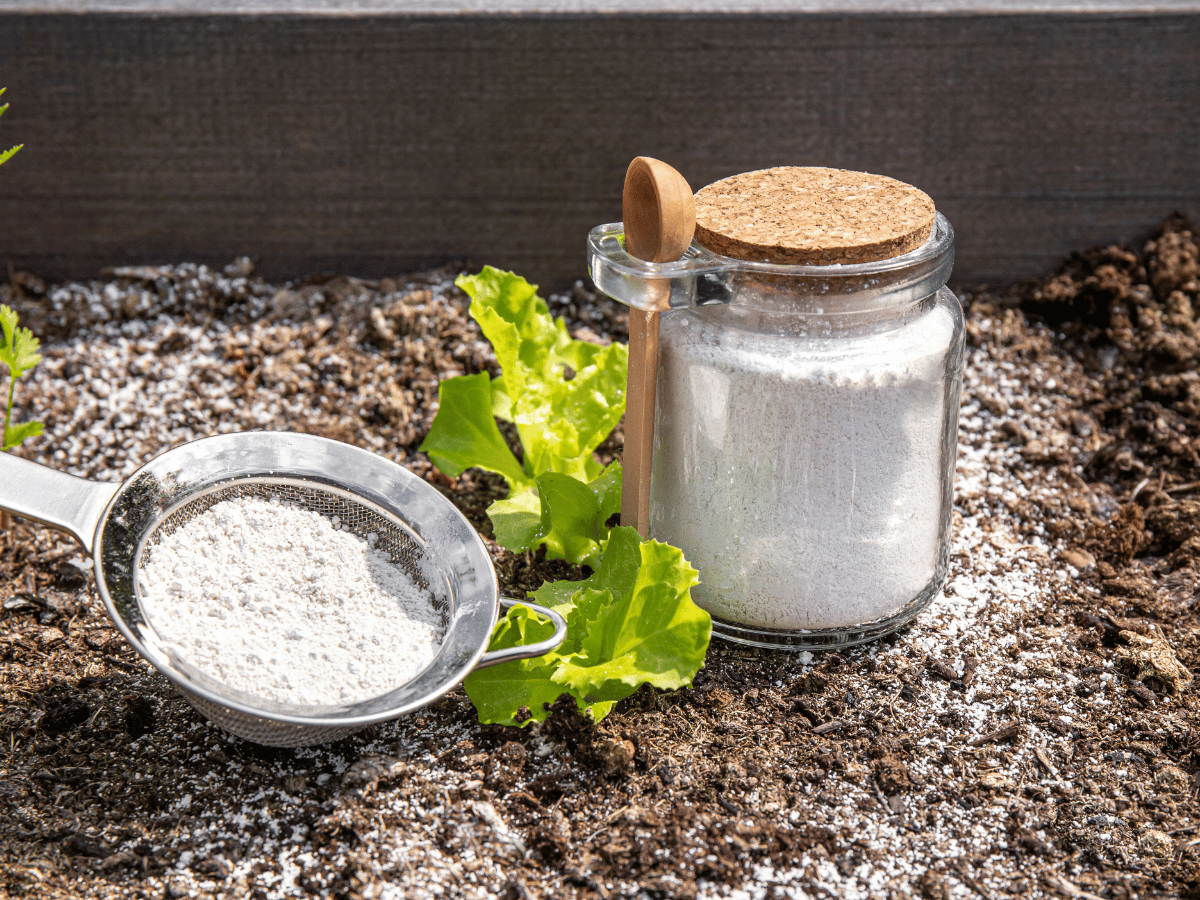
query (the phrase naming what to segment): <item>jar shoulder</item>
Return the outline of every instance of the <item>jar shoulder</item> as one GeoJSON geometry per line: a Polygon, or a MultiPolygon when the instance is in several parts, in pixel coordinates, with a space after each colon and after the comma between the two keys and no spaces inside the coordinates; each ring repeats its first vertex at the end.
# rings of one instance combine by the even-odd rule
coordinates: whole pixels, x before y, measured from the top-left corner
{"type": "Polygon", "coordinates": [[[944,288],[899,315],[885,319],[876,318],[870,321],[847,321],[836,316],[765,316],[758,312],[720,306],[676,310],[662,315],[661,342],[663,352],[682,361],[721,368],[780,370],[843,368],[847,366],[874,368],[961,355],[965,333],[965,319],[962,305],[953,292],[944,288]]]}

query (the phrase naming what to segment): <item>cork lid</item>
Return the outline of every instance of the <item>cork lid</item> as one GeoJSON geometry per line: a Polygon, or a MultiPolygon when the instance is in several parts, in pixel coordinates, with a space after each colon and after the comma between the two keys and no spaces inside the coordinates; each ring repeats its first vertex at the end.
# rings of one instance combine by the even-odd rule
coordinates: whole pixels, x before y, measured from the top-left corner
{"type": "Polygon", "coordinates": [[[779,167],[740,174],[713,183],[697,191],[695,240],[711,251],[737,259],[795,265],[823,265],[863,263],[892,258],[919,248],[930,237],[936,209],[930,196],[910,185],[885,176],[820,167],[779,167]]]}

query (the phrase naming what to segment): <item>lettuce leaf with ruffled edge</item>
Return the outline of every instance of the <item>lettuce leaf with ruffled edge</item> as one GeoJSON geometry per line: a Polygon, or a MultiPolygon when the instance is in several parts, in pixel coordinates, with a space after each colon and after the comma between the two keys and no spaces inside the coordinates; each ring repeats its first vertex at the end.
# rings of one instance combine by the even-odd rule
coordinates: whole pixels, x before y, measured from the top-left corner
{"type": "MultiPolygon", "coordinates": [[[[642,541],[632,528],[620,527],[611,530],[597,571],[585,581],[548,583],[533,594],[536,601],[561,613],[567,620],[567,637],[557,650],[531,660],[511,661],[470,675],[463,684],[483,722],[513,725],[546,720],[550,705],[562,692],[572,696],[581,710],[590,709],[596,722],[605,717],[614,704],[647,683],[665,691],[689,685],[704,661],[711,633],[711,617],[691,601],[690,592],[699,577],[677,548],[651,540],[642,541]]],[[[514,607],[497,627],[491,647],[510,646],[547,638],[554,629],[547,623],[530,624],[533,614],[525,607],[514,607]]]]}

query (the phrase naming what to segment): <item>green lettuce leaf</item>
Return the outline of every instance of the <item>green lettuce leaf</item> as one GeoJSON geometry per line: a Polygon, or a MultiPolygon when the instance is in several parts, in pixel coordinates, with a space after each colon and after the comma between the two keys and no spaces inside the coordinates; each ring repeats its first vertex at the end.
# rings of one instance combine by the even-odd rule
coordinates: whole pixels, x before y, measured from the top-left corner
{"type": "Polygon", "coordinates": [[[570,475],[586,482],[598,477],[601,468],[591,454],[617,424],[624,412],[627,347],[618,343],[606,347],[571,339],[564,322],[553,318],[545,301],[536,295],[537,288],[513,273],[485,267],[477,276],[460,276],[456,282],[472,299],[470,313],[492,345],[503,375],[492,383],[493,414],[517,425],[525,455],[525,474],[531,478],[549,471],[570,475]]]}
{"type": "Polygon", "coordinates": [[[536,549],[542,536],[542,503],[536,488],[511,492],[509,497],[496,501],[488,508],[487,513],[492,523],[495,540],[502,546],[514,552],[536,549]]]}
{"type": "Polygon", "coordinates": [[[505,386],[503,375],[493,379],[491,383],[492,397],[492,410],[495,417],[507,422],[512,422],[512,403],[505,386]]]}
{"type": "Polygon", "coordinates": [[[551,369],[542,381],[527,380],[528,389],[512,402],[512,421],[517,425],[526,454],[526,470],[534,475],[550,471],[590,481],[599,474],[599,465],[594,461],[593,452],[617,424],[624,412],[627,348],[623,345],[615,344],[605,348],[596,347],[586,366],[572,367],[575,376],[569,380],[551,369]]]}
{"type": "Polygon", "coordinates": [[[510,397],[518,397],[526,390],[529,375],[541,376],[559,354],[557,350],[571,342],[564,323],[553,319],[546,304],[537,294],[537,287],[511,272],[502,271],[489,266],[475,276],[460,276],[455,283],[473,299],[469,311],[491,343],[505,378],[506,390],[510,397]]]}
{"type": "Polygon", "coordinates": [[[595,586],[576,599],[572,616],[581,638],[579,649],[556,671],[554,680],[569,687],[574,695],[586,701],[619,700],[633,693],[644,682],[660,689],[674,689],[690,683],[703,661],[711,633],[711,618],[690,600],[690,588],[698,583],[698,576],[677,548],[654,541],[641,542],[633,528],[613,529],[601,567],[591,581],[595,586]]]}
{"type": "Polygon", "coordinates": [[[513,273],[485,267],[477,276],[461,276],[456,283],[473,298],[469,311],[493,346],[502,374],[491,380],[486,373],[444,380],[439,387],[439,410],[420,449],[445,473],[454,477],[473,465],[503,475],[511,493],[488,509],[497,542],[518,553],[546,544],[548,557],[596,566],[607,520],[620,507],[620,467],[601,468],[593,452],[616,426],[624,412],[627,348],[619,343],[605,347],[570,338],[563,321],[554,319],[534,286],[513,273]],[[520,435],[524,459],[521,464],[508,448],[494,420],[513,421],[520,435]]]}
{"type": "Polygon", "coordinates": [[[456,477],[469,467],[478,467],[500,474],[508,481],[510,488],[532,489],[533,483],[507,445],[496,424],[493,414],[493,395],[490,376],[485,372],[474,375],[446,379],[439,383],[439,408],[429,432],[420,447],[444,474],[456,477]]]}
{"type": "MultiPolygon", "coordinates": [[[[660,690],[688,686],[704,662],[711,632],[711,617],[691,601],[690,591],[699,578],[678,549],[655,541],[642,541],[633,529],[621,526],[611,531],[596,573],[582,582],[556,582],[542,586],[533,596],[540,603],[554,609],[567,617],[568,635],[559,649],[535,660],[505,663],[469,676],[464,684],[484,723],[517,724],[517,712],[525,706],[533,721],[545,721],[548,705],[562,693],[573,695],[580,709],[589,709],[597,722],[619,701],[647,682],[660,690]]],[[[530,641],[539,639],[525,622],[527,614],[516,616],[517,607],[497,629],[491,647],[515,645],[514,629],[525,627],[530,641]]]]}
{"type": "Polygon", "coordinates": [[[600,562],[601,543],[608,534],[607,519],[620,511],[621,495],[621,465],[613,462],[597,479],[585,484],[572,477],[555,473],[547,473],[538,477],[538,491],[541,508],[540,540],[546,544],[548,557],[568,560],[596,568],[600,562]]]}
{"type": "MultiPolygon", "coordinates": [[[[477,710],[481,722],[516,724],[515,716],[521,707],[541,711],[544,720],[544,705],[553,703],[562,692],[562,688],[553,682],[554,653],[541,657],[507,662],[471,673],[464,682],[464,688],[477,710]]],[[[511,608],[496,627],[488,650],[496,650],[534,643],[550,638],[554,632],[554,624],[540,619],[527,607],[518,605],[511,608]]]]}
{"type": "Polygon", "coordinates": [[[537,476],[535,489],[514,491],[507,498],[494,502],[488,510],[497,542],[515,552],[535,549],[544,542],[548,557],[596,567],[601,556],[601,544],[608,532],[607,521],[621,509],[621,465],[614,462],[592,481],[585,483],[571,476],[550,472],[537,476]]]}

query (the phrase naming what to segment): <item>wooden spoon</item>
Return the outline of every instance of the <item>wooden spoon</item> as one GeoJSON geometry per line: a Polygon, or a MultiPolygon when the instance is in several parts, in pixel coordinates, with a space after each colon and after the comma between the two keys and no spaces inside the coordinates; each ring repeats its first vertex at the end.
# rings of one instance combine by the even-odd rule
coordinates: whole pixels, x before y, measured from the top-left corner
{"type": "MultiPolygon", "coordinates": [[[[650,479],[653,445],[660,309],[666,309],[671,286],[666,281],[653,284],[651,293],[659,309],[646,310],[631,308],[629,314],[629,348],[624,447],[621,522],[636,528],[643,539],[649,536],[650,479]]],[[[648,157],[637,157],[629,166],[624,183],[623,202],[623,221],[626,249],[631,255],[648,262],[661,263],[678,260],[690,245],[695,229],[695,203],[692,190],[680,173],[666,163],[648,157]]]]}

